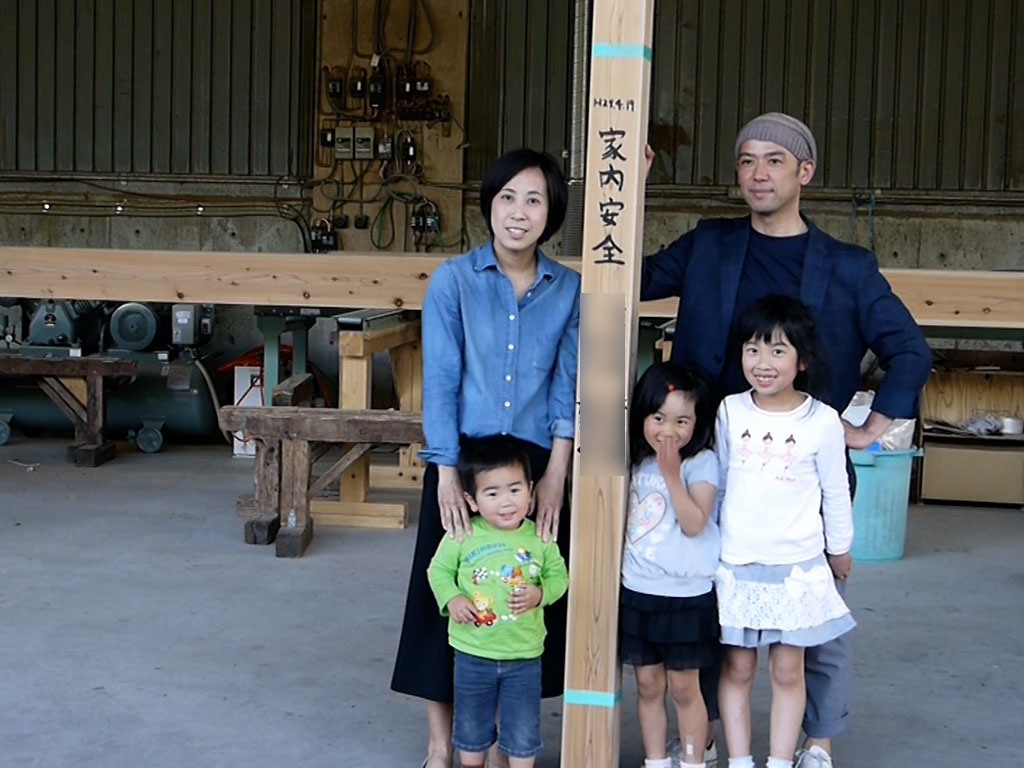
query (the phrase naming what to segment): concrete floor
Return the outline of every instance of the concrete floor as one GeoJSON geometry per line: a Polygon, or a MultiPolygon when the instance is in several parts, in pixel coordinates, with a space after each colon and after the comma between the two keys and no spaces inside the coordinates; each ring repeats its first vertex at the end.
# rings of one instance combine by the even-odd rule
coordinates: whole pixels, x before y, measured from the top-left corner
{"type": "MultiPolygon", "coordinates": [[[[64,441],[15,438],[0,451],[0,766],[42,766],[419,766],[425,731],[420,704],[388,690],[415,531],[389,532],[321,528],[303,560],[277,560],[271,548],[245,546],[233,499],[251,485],[251,463],[230,457],[228,447],[167,447],[161,455],[143,455],[124,445],[117,460],[97,469],[79,469],[63,462],[64,441]],[[32,471],[7,460],[39,463],[32,471]]],[[[1024,516],[1017,510],[930,506],[911,508],[906,558],[897,563],[857,566],[848,596],[856,617],[856,686],[851,730],[836,743],[836,767],[1018,765],[1024,758],[1020,729],[1024,719],[1024,516]]],[[[632,768],[642,762],[630,676],[625,673],[621,765],[632,768]]],[[[543,768],[558,765],[560,714],[557,702],[545,705],[543,768]]],[[[763,673],[754,698],[755,756],[766,752],[767,700],[763,673]]]]}

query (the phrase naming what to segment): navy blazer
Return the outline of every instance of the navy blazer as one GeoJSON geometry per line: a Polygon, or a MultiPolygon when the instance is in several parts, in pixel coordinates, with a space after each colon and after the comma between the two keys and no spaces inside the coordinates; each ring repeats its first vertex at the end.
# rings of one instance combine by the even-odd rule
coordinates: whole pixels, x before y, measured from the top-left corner
{"type": "MultiPolygon", "coordinates": [[[[833,239],[804,217],[809,233],[801,281],[800,298],[812,311],[829,389],[825,401],[841,413],[861,384],[860,364],[867,349],[873,350],[886,374],[874,398],[872,409],[892,418],[913,418],[916,414],[917,398],[931,371],[932,355],[919,328],[879,271],[877,260],[869,250],[833,239]]],[[[727,355],[739,355],[739,349],[728,349],[730,329],[751,226],[749,217],[705,220],[664,249],[643,259],[641,300],[680,296],[671,360],[677,364],[695,365],[719,382],[727,355]]]]}

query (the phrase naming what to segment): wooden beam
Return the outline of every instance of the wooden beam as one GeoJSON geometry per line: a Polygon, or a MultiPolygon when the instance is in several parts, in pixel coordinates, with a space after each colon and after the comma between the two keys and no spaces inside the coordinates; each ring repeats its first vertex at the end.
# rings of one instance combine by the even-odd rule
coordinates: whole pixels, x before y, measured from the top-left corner
{"type": "Polygon", "coordinates": [[[272,406],[307,406],[312,402],[313,386],[313,376],[308,373],[297,373],[290,376],[273,388],[272,393],[272,406]]]}
{"type": "Polygon", "coordinates": [[[617,657],[618,605],[622,547],[629,483],[626,406],[635,367],[643,237],[644,149],[647,133],[654,0],[594,0],[593,11],[582,266],[580,354],[576,440],[578,454],[573,476],[569,607],[561,765],[594,768],[618,767],[621,706],[621,672],[617,657]]]}
{"type": "Polygon", "coordinates": [[[221,429],[232,432],[243,431],[247,436],[265,439],[301,439],[320,442],[364,442],[394,444],[403,444],[423,440],[421,413],[397,411],[328,409],[322,408],[225,406],[220,408],[218,416],[221,429]]]}
{"type": "Polygon", "coordinates": [[[359,459],[372,448],[372,444],[363,442],[352,445],[334,464],[312,483],[309,489],[309,496],[314,497],[322,491],[332,482],[340,477],[353,463],[359,459]]]}
{"type": "MultiPolygon", "coordinates": [[[[92,373],[98,373],[105,376],[133,376],[138,368],[136,363],[113,358],[91,357],[38,357],[9,353],[0,353],[0,374],[49,376],[58,377],[85,377],[92,373]]],[[[7,290],[5,285],[1,290],[7,290]]]]}
{"type": "Polygon", "coordinates": [[[86,421],[87,415],[85,406],[58,379],[51,377],[42,377],[39,382],[39,387],[50,399],[69,419],[75,427],[76,441],[84,442],[86,431],[86,421]]]}
{"type": "Polygon", "coordinates": [[[444,257],[421,254],[254,253],[11,247],[0,247],[0,282],[4,296],[121,301],[186,302],[300,307],[409,308],[420,307],[430,273],[444,257]]]}
{"type": "MultiPolygon", "coordinates": [[[[0,284],[3,296],[15,297],[125,301],[182,302],[277,306],[420,309],[429,275],[447,256],[416,253],[359,253],[327,254],[158,251],[0,246],[0,284]]],[[[1024,329],[1024,272],[899,269],[882,270],[920,326],[961,328],[1024,329]]],[[[640,317],[676,317],[677,299],[640,303],[640,317]]],[[[581,270],[580,259],[561,259],[563,264],[581,270]]]]}
{"type": "Polygon", "coordinates": [[[882,270],[893,289],[907,307],[920,326],[1014,329],[1024,329],[1024,272],[959,271],[920,269],[882,270]]]}
{"type": "Polygon", "coordinates": [[[404,321],[392,326],[378,330],[364,331],[339,331],[338,336],[339,355],[346,356],[360,357],[414,342],[418,342],[420,338],[420,321],[404,321]]]}
{"type": "Polygon", "coordinates": [[[318,525],[373,528],[396,529],[404,529],[408,522],[407,504],[397,503],[351,502],[322,499],[311,499],[310,504],[311,515],[318,525]]]}

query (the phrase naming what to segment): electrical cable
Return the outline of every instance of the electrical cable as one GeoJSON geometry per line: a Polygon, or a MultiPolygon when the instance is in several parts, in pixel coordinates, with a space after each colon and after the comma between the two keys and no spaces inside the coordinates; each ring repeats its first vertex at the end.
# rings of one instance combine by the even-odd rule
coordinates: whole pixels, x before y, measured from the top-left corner
{"type": "Polygon", "coordinates": [[[351,4],[351,22],[350,26],[351,40],[351,45],[350,49],[356,57],[370,59],[373,55],[373,50],[369,54],[361,52],[358,48],[358,4],[359,0],[350,0],[351,4]]]}
{"type": "MultiPolygon", "coordinates": [[[[196,366],[205,382],[213,404],[215,413],[219,412],[220,405],[218,396],[215,389],[213,381],[205,367],[201,362],[199,358],[194,358],[192,363],[196,366]]],[[[219,430],[229,445],[233,445],[233,436],[228,430],[219,430]]]]}

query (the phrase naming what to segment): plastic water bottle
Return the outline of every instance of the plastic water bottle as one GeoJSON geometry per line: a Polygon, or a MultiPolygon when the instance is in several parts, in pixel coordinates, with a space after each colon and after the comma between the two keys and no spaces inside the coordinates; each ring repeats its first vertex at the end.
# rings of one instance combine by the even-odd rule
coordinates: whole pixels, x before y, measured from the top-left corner
{"type": "Polygon", "coordinates": [[[288,514],[287,523],[287,528],[295,528],[297,521],[296,516],[296,512],[293,507],[288,514]]]}

